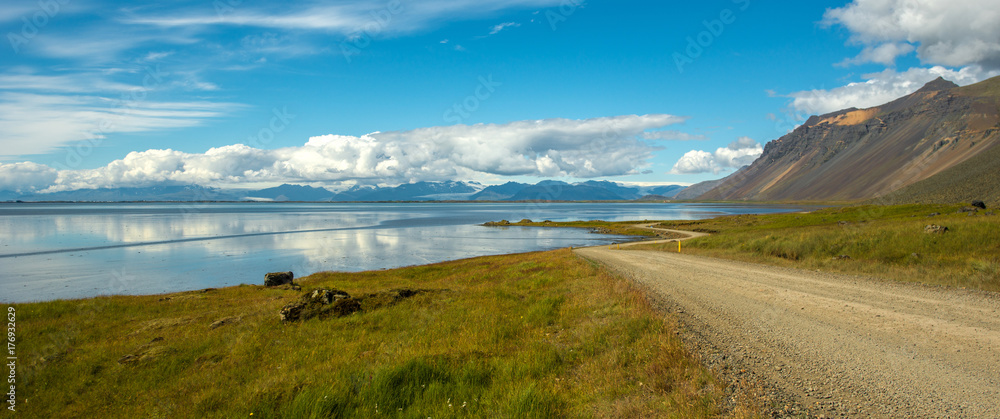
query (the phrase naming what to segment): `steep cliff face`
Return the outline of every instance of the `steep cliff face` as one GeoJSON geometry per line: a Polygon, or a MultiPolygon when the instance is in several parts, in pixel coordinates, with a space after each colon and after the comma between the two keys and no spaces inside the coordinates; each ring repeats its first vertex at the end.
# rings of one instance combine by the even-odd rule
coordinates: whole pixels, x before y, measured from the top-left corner
{"type": "Polygon", "coordinates": [[[767,144],[761,157],[748,167],[726,178],[722,183],[698,198],[716,200],[857,200],[881,196],[932,177],[1000,144],[1000,78],[996,78],[963,88],[942,79],[933,81],[914,93],[882,106],[866,109],[849,109],[811,118],[796,130],[767,144]]]}

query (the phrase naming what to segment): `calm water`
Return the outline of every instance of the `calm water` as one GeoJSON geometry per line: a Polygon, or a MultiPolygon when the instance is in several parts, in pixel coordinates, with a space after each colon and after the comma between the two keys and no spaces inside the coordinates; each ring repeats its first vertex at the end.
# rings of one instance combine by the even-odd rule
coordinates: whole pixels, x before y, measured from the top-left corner
{"type": "Polygon", "coordinates": [[[725,214],[782,212],[793,208],[676,204],[290,204],[261,203],[177,204],[0,204],[0,302],[20,302],[119,294],[151,294],[242,284],[261,284],[265,272],[292,270],[297,277],[321,271],[358,271],[398,267],[478,256],[603,244],[624,239],[616,236],[598,235],[581,229],[497,228],[479,226],[486,221],[531,219],[560,221],[600,219],[614,221],[705,218],[725,214]]]}

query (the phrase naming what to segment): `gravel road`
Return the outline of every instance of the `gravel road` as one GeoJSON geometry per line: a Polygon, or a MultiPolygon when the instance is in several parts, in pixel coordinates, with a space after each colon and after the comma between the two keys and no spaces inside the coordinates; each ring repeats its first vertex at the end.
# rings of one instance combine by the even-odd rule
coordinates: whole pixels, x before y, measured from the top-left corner
{"type": "Polygon", "coordinates": [[[957,417],[1000,418],[1000,298],[996,294],[907,284],[869,278],[798,270],[666,252],[595,247],[575,250],[578,255],[603,264],[642,285],[666,309],[680,317],[682,339],[712,368],[734,383],[757,383],[774,416],[846,417],[957,417]]]}

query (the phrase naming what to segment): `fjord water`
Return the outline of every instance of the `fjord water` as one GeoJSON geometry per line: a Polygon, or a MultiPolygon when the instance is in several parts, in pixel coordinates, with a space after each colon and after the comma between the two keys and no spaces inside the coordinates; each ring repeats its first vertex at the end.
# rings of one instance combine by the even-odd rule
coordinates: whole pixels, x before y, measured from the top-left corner
{"type": "Polygon", "coordinates": [[[479,256],[604,244],[628,238],[595,234],[579,229],[506,227],[502,228],[480,226],[486,221],[530,219],[560,221],[587,220],[627,221],[674,219],[696,219],[728,214],[781,212],[795,208],[696,204],[576,203],[463,204],[459,203],[392,204],[221,203],[89,204],[76,203],[0,203],[0,263],[4,274],[0,279],[0,302],[22,302],[123,294],[152,294],[243,284],[261,284],[265,272],[292,270],[297,277],[321,271],[359,271],[399,267],[479,256]]]}

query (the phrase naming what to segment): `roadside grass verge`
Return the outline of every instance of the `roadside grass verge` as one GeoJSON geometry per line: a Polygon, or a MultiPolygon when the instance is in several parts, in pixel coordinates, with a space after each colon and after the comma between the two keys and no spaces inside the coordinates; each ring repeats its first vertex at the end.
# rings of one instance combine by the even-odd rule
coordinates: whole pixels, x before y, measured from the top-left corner
{"type": "Polygon", "coordinates": [[[302,290],[245,286],[153,296],[122,296],[13,305],[19,318],[18,345],[19,355],[18,410],[28,417],[347,417],[674,417],[757,416],[750,404],[731,406],[725,388],[680,345],[674,321],[657,312],[634,286],[565,250],[480,258],[390,270],[356,273],[320,273],[297,281],[302,290]],[[353,295],[403,288],[432,290],[392,304],[341,317],[282,324],[277,311],[304,293],[323,287],[343,290],[353,295]]]}
{"type": "MultiPolygon", "coordinates": [[[[986,215],[990,211],[960,212],[962,205],[913,205],[879,206],[871,205],[821,209],[810,213],[729,216],[706,220],[662,222],[658,227],[711,233],[710,236],[684,241],[684,252],[688,253],[798,268],[874,276],[901,281],[1000,292],[1000,216],[986,215]],[[938,225],[949,228],[945,233],[925,233],[927,225],[938,225]]],[[[653,249],[677,252],[676,243],[631,246],[629,250],[653,249]]]]}

